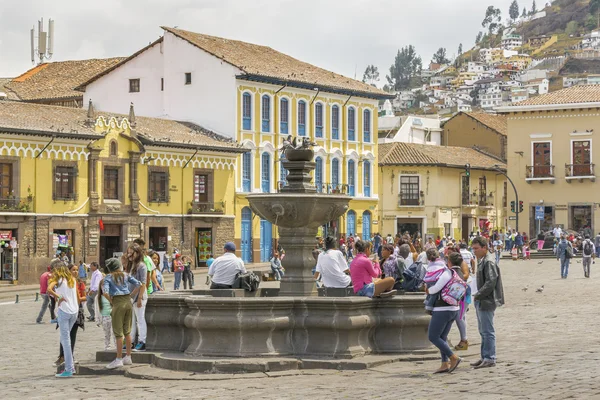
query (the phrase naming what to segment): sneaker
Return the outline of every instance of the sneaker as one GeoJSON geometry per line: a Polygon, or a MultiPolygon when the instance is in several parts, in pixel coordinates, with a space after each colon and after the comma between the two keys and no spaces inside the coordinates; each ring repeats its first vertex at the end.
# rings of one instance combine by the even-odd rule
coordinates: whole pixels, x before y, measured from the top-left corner
{"type": "Polygon", "coordinates": [[[122,360],[122,364],[125,365],[133,365],[131,356],[125,356],[122,360]]]}
{"type": "Polygon", "coordinates": [[[388,298],[393,296],[398,292],[395,290],[388,290],[390,291],[383,292],[378,296],[381,298],[388,298]]]}
{"type": "Polygon", "coordinates": [[[57,319],[51,319],[50,323],[52,324],[56,324],[57,323],[57,319]]]}
{"type": "Polygon", "coordinates": [[[69,378],[73,377],[73,373],[68,371],[63,371],[62,373],[58,374],[55,375],[56,378],[69,378]]]}
{"type": "Polygon", "coordinates": [[[96,320],[94,318],[90,316],[91,317],[87,317],[87,319],[89,322],[93,322],[96,320]]]}
{"type": "Polygon", "coordinates": [[[64,363],[64,357],[58,357],[58,359],[52,364],[56,367],[57,367],[64,363]]]}
{"type": "Polygon", "coordinates": [[[484,360],[480,359],[478,361],[470,363],[470,366],[475,367],[477,367],[483,363],[483,361],[484,360]]]}
{"type": "Polygon", "coordinates": [[[135,347],[133,350],[133,351],[140,352],[146,351],[146,347],[144,342],[139,342],[135,347]]]}
{"type": "Polygon", "coordinates": [[[495,367],[496,365],[497,364],[493,361],[489,360],[484,360],[486,361],[482,361],[479,365],[475,366],[474,365],[474,369],[479,369],[484,368],[495,367]]]}
{"type": "Polygon", "coordinates": [[[113,362],[112,362],[106,366],[106,369],[116,369],[122,367],[123,367],[123,361],[124,360],[116,358],[118,359],[113,360],[113,362]]]}
{"type": "Polygon", "coordinates": [[[36,321],[37,324],[43,324],[43,322],[41,321],[36,321]]]}

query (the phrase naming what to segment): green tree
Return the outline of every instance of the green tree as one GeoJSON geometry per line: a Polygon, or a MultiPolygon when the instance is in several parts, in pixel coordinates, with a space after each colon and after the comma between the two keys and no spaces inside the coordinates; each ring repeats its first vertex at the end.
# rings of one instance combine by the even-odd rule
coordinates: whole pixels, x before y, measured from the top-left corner
{"type": "Polygon", "coordinates": [[[592,15],[593,15],[597,14],[600,10],[600,0],[591,0],[589,4],[589,10],[592,15]]]}
{"type": "Polygon", "coordinates": [[[410,87],[411,78],[416,77],[422,71],[422,61],[421,57],[417,55],[414,45],[409,45],[397,51],[394,62],[390,68],[390,74],[385,76],[389,85],[395,90],[402,90],[410,87]]]}
{"type": "Polygon", "coordinates": [[[501,19],[501,13],[500,9],[496,8],[493,6],[488,6],[484,20],[482,22],[482,27],[487,28],[490,34],[494,33],[500,25],[501,19]]]}
{"type": "Polygon", "coordinates": [[[517,0],[513,0],[513,1],[510,6],[509,11],[509,15],[511,19],[514,22],[519,16],[519,6],[517,0]]]}
{"type": "Polygon", "coordinates": [[[527,11],[525,7],[524,6],[523,11],[521,17],[523,18],[527,17],[527,11]]]}
{"type": "Polygon", "coordinates": [[[363,75],[363,79],[362,82],[370,85],[376,87],[376,84],[379,80],[379,74],[378,69],[376,66],[372,65],[368,65],[363,75]]]}
{"type": "Polygon", "coordinates": [[[570,21],[567,25],[566,24],[565,33],[569,35],[573,35],[576,33],[577,33],[579,26],[577,22],[575,21],[570,21]]]}
{"type": "Polygon", "coordinates": [[[538,10],[537,9],[536,3],[535,0],[533,0],[531,11],[531,15],[532,15],[536,14],[538,10]]]}
{"type": "Polygon", "coordinates": [[[434,53],[432,61],[433,63],[442,64],[449,64],[450,62],[446,56],[447,51],[446,50],[446,49],[442,47],[438,49],[436,53],[434,53]]]}
{"type": "Polygon", "coordinates": [[[588,14],[585,21],[585,26],[586,30],[592,30],[596,28],[597,26],[597,20],[592,14],[588,14]]]}
{"type": "Polygon", "coordinates": [[[460,43],[458,49],[458,56],[460,57],[463,53],[463,47],[462,43],[460,43]]]}
{"type": "Polygon", "coordinates": [[[477,35],[475,40],[475,44],[478,45],[481,41],[483,34],[483,32],[479,31],[477,35]]]}

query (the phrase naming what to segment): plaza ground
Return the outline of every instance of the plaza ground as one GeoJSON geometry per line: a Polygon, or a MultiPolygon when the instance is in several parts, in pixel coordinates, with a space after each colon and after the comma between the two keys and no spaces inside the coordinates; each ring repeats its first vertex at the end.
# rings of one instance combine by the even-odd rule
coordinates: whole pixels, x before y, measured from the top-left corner
{"type": "MultiPolygon", "coordinates": [[[[58,354],[58,333],[50,323],[38,325],[34,321],[42,303],[27,301],[16,304],[6,301],[0,302],[0,336],[3,342],[0,369],[0,399],[34,399],[58,396],[62,399],[150,398],[165,399],[223,399],[257,397],[263,399],[361,399],[376,398],[405,399],[445,398],[476,399],[564,399],[569,398],[600,399],[600,383],[596,378],[600,356],[600,342],[596,334],[600,327],[596,302],[600,273],[593,264],[591,279],[584,278],[581,262],[574,261],[567,280],[560,279],[559,263],[555,260],[548,259],[515,262],[504,260],[500,264],[507,305],[497,310],[496,321],[498,348],[497,368],[473,370],[464,362],[454,374],[434,375],[430,373],[440,366],[437,361],[394,363],[363,371],[338,371],[312,370],[285,376],[269,377],[263,374],[241,375],[222,380],[140,380],[117,376],[81,376],[61,381],[53,377],[55,369],[52,365],[58,354]],[[543,293],[535,293],[541,285],[545,286],[543,293]]],[[[82,363],[91,360],[103,344],[102,330],[89,322],[85,331],[79,331],[75,355],[82,363]]],[[[467,354],[475,354],[480,342],[473,309],[468,314],[470,348],[467,354]]],[[[453,343],[458,343],[458,330],[454,326],[450,335],[453,343]]],[[[465,361],[474,361],[475,356],[470,356],[465,361]]]]}

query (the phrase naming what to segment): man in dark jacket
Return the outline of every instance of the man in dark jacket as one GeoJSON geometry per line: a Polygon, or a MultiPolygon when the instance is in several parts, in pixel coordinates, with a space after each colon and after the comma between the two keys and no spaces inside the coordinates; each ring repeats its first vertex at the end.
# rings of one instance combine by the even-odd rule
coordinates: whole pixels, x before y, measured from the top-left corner
{"type": "Polygon", "coordinates": [[[488,251],[488,240],[482,237],[476,237],[472,243],[472,248],[478,260],[478,265],[476,274],[478,291],[474,296],[476,313],[477,313],[479,331],[482,340],[481,347],[481,359],[471,364],[476,369],[481,368],[494,367],[496,364],[496,343],[494,323],[494,315],[496,307],[504,304],[504,296],[502,283],[499,269],[493,257],[488,251]]]}

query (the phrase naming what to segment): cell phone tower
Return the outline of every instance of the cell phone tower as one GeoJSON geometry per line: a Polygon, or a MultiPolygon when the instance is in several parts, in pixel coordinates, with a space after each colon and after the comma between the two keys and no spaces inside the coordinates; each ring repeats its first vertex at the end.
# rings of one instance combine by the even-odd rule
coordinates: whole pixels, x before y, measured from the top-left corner
{"type": "Polygon", "coordinates": [[[35,26],[30,30],[31,52],[31,60],[33,64],[42,64],[46,60],[52,58],[54,45],[54,20],[49,19],[48,24],[48,32],[44,31],[44,22],[42,17],[38,22],[37,43],[37,48],[36,45],[36,37],[35,26]]]}

